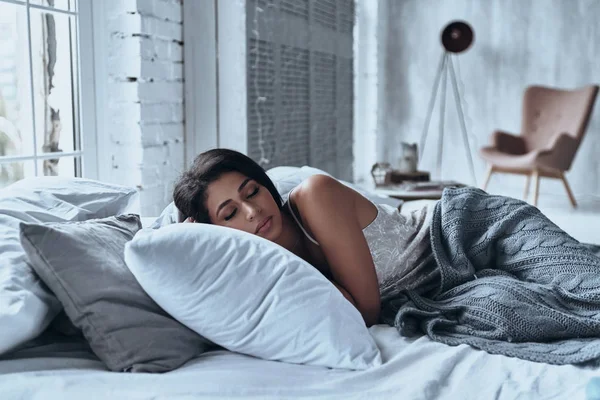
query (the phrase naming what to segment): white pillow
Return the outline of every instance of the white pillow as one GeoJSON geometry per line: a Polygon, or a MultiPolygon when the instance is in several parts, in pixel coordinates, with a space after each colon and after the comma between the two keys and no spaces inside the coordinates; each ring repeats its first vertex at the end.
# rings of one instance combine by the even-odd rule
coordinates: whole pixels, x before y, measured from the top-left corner
{"type": "Polygon", "coordinates": [[[153,300],[176,319],[205,338],[230,350],[264,359],[337,368],[362,370],[382,364],[380,353],[359,312],[318,270],[282,247],[255,235],[213,224],[175,224],[158,229],[143,229],[125,247],[125,261],[136,279],[153,300]]]}
{"type": "Polygon", "coordinates": [[[139,212],[136,189],[78,178],[39,177],[23,180],[4,188],[0,192],[0,354],[6,353],[41,333],[62,308],[55,296],[40,280],[31,268],[19,239],[19,223],[24,222],[36,223],[70,221],[79,221],[94,218],[102,218],[113,215],[130,212],[139,212]]]}
{"type": "Polygon", "coordinates": [[[150,228],[156,229],[172,224],[179,222],[179,211],[173,201],[163,209],[160,215],[151,225],[150,228]]]}

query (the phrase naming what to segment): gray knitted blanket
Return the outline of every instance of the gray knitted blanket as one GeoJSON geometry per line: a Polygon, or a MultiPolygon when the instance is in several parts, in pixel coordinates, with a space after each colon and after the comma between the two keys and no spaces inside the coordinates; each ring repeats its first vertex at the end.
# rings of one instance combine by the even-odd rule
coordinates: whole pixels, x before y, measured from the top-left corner
{"type": "Polygon", "coordinates": [[[404,292],[386,305],[393,308],[394,324],[402,335],[409,336],[425,332],[431,339],[451,345],[466,344],[493,353],[553,364],[573,364],[600,360],[600,257],[595,254],[599,249],[580,243],[561,230],[534,207],[520,200],[487,194],[476,188],[445,189],[442,199],[435,208],[431,231],[432,248],[441,276],[441,283],[438,292],[428,295],[420,295],[415,291],[404,292]]]}

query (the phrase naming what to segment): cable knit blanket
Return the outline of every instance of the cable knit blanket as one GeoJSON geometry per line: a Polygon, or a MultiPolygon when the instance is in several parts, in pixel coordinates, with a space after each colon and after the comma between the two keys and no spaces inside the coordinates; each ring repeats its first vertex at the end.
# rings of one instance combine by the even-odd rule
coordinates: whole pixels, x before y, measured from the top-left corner
{"type": "Polygon", "coordinates": [[[411,291],[400,294],[387,305],[393,307],[394,324],[402,335],[409,336],[424,332],[432,339],[450,345],[467,344],[494,354],[499,354],[553,364],[573,364],[600,360],[600,257],[593,253],[599,249],[580,243],[558,228],[536,208],[520,200],[487,194],[476,188],[445,189],[435,209],[431,230],[432,249],[441,274],[441,285],[437,292],[426,297],[411,291]]]}

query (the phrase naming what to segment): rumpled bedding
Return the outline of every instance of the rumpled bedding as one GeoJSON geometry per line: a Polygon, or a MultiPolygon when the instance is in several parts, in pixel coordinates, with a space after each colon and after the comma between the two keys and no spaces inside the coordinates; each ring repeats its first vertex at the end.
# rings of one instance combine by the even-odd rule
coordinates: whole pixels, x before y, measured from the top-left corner
{"type": "Polygon", "coordinates": [[[580,243],[559,228],[534,207],[520,200],[488,194],[476,188],[453,188],[445,190],[435,209],[431,230],[432,249],[441,275],[440,288],[432,294],[419,295],[417,290],[400,292],[385,306],[383,315],[392,315],[393,319],[384,321],[394,325],[403,336],[410,336],[425,333],[433,340],[451,345],[467,344],[491,353],[551,364],[570,364],[591,363],[597,366],[600,355],[600,247],[580,243]]]}

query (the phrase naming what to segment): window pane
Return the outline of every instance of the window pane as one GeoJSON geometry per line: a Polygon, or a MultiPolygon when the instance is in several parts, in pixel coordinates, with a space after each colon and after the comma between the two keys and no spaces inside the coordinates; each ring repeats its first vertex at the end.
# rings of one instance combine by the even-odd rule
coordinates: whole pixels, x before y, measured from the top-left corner
{"type": "Polygon", "coordinates": [[[26,10],[24,6],[0,2],[0,156],[33,155],[33,124],[31,102],[31,93],[28,51],[26,10]]]}
{"type": "Polygon", "coordinates": [[[0,188],[3,188],[21,179],[35,176],[34,161],[26,161],[7,163],[0,163],[0,188]]]}
{"type": "Polygon", "coordinates": [[[79,141],[75,136],[79,133],[75,127],[75,119],[73,81],[76,73],[73,69],[76,54],[72,39],[75,34],[74,17],[64,14],[43,11],[31,8],[31,29],[32,61],[34,92],[37,147],[38,153],[61,152],[70,152],[77,149],[79,141]]]}
{"type": "Polygon", "coordinates": [[[75,177],[78,176],[77,172],[80,168],[80,157],[75,157],[69,156],[67,157],[62,157],[54,159],[38,160],[38,167],[39,175],[48,176],[75,177]]]}
{"type": "Polygon", "coordinates": [[[35,5],[40,5],[53,8],[70,11],[75,11],[75,6],[76,0],[30,0],[30,4],[35,5]]]}

